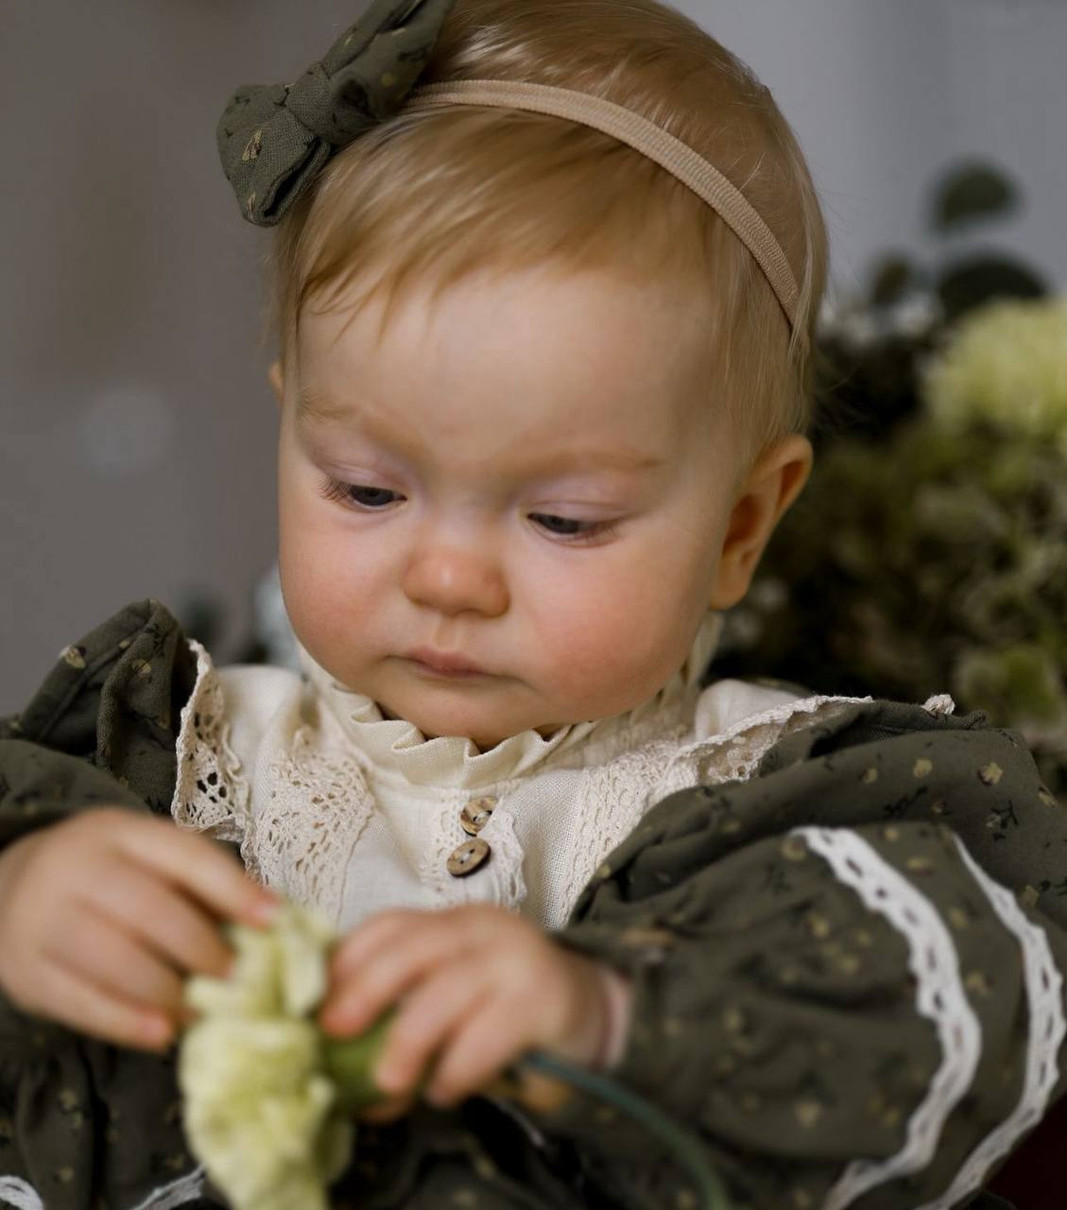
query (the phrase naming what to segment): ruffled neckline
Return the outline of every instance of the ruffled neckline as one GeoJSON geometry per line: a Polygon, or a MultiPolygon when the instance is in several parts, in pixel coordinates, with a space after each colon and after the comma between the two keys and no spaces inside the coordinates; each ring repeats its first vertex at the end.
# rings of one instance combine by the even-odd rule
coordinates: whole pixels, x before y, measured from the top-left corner
{"type": "Polygon", "coordinates": [[[723,624],[723,614],[711,611],[705,615],[686,661],[656,695],[628,711],[608,718],[566,724],[547,738],[532,728],[507,738],[482,752],[470,738],[447,736],[428,738],[412,723],[401,719],[386,719],[374,700],[339,683],[301,647],[297,648],[301,669],[322,705],[336,719],[344,733],[378,775],[406,780],[412,784],[471,789],[526,775],[553,759],[569,757],[580,743],[594,744],[602,757],[628,746],[638,735],[650,737],[683,718],[691,723],[702,676],[718,644],[723,624]]]}

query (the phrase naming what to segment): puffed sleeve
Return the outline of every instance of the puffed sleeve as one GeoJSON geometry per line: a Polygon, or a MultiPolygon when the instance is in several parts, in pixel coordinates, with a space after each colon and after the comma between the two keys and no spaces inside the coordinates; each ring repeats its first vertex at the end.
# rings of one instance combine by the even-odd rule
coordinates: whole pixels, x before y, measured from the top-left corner
{"type": "MultiPolygon", "coordinates": [[[[94,1210],[103,1205],[125,1208],[147,1204],[205,1206],[203,1180],[185,1146],[172,1054],[163,1056],[116,1048],[21,1012],[0,994],[0,1205],[26,1210],[94,1210]]],[[[176,726],[194,679],[195,662],[179,624],[157,601],[129,605],[64,652],[24,711],[0,722],[0,847],[85,809],[104,804],[168,815],[174,782],[176,726]]]]}
{"type": "Polygon", "coordinates": [[[0,846],[86,807],[109,803],[168,815],[175,778],[175,745],[178,719],[195,681],[195,660],[180,625],[160,603],[148,599],[125,607],[76,643],[66,646],[27,707],[20,714],[0,720],[0,846]]]}
{"type": "MultiPolygon", "coordinates": [[[[917,707],[878,701],[846,707],[833,719],[791,734],[770,750],[751,780],[685,790],[659,802],[598,870],[557,939],[630,975],[634,995],[631,1028],[612,1077],[651,1101],[698,1136],[738,1207],[910,1210],[963,1206],[1061,1094],[1065,1026],[1061,971],[1067,963],[1067,817],[1045,787],[1020,736],[990,728],[981,713],[954,720],[917,707]]],[[[538,1122],[549,1135],[569,1139],[581,1150],[610,1202],[623,1207],[698,1206],[693,1183],[665,1152],[650,1162],[655,1143],[622,1113],[580,1094],[538,1122]]]]}

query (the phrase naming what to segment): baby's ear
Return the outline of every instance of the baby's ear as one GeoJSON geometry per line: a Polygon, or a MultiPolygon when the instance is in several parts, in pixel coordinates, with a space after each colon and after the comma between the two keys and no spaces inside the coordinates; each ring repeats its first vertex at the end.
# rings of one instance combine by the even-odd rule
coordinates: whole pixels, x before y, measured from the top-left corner
{"type": "Polygon", "coordinates": [[[280,407],[284,399],[284,381],[280,361],[276,360],[271,365],[267,375],[276,397],[280,407]]]}
{"type": "Polygon", "coordinates": [[[810,440],[799,434],[791,434],[771,449],[759,460],[735,499],[718,565],[710,604],[712,609],[723,611],[738,603],[746,594],[765,547],[779,521],[804,487],[812,469],[813,452],[810,440]]]}

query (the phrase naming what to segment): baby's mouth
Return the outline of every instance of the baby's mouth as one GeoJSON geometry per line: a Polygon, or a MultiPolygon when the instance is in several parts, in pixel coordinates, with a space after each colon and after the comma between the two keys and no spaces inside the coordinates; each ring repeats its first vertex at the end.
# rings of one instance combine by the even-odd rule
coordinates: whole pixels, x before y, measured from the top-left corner
{"type": "Polygon", "coordinates": [[[492,675],[481,667],[459,653],[439,651],[429,648],[421,648],[406,653],[403,658],[414,664],[418,670],[433,678],[458,679],[484,677],[492,675]]]}

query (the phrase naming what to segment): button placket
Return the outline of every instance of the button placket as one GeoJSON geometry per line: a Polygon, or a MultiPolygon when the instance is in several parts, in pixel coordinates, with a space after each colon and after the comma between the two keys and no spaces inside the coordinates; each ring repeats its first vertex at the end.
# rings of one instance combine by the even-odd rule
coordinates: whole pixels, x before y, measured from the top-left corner
{"type": "Polygon", "coordinates": [[[491,847],[485,839],[477,835],[488,822],[498,801],[494,796],[480,796],[468,801],[460,810],[460,824],[464,831],[472,838],[456,847],[446,862],[448,871],[453,877],[465,877],[483,866],[491,855],[491,847]]]}
{"type": "Polygon", "coordinates": [[[491,850],[487,842],[480,838],[474,838],[457,847],[450,856],[447,863],[448,872],[455,877],[463,877],[472,873],[484,865],[490,856],[491,850]]]}
{"type": "Polygon", "coordinates": [[[463,829],[468,835],[475,835],[480,832],[489,820],[498,801],[495,797],[483,796],[470,800],[465,804],[460,813],[460,822],[463,829]]]}

